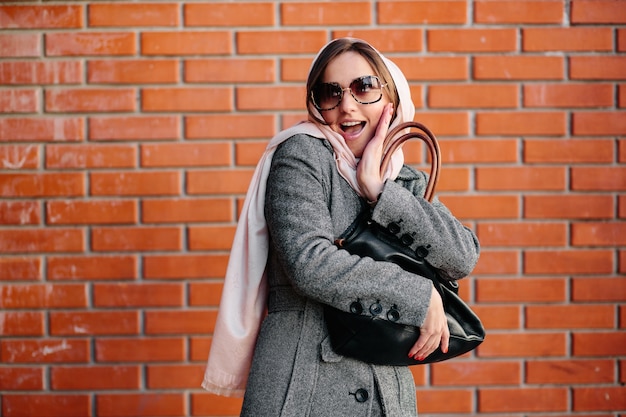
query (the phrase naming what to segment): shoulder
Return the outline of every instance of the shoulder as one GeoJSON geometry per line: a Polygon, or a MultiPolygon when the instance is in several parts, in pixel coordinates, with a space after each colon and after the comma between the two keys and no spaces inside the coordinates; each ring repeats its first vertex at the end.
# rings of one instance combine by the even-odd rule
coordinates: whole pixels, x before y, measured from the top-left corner
{"type": "Polygon", "coordinates": [[[287,139],[277,147],[272,157],[269,181],[288,182],[292,182],[297,178],[301,183],[308,179],[314,178],[318,182],[328,182],[332,176],[335,162],[332,150],[329,143],[325,140],[304,134],[296,134],[287,139]]]}
{"type": "Polygon", "coordinates": [[[332,148],[327,140],[318,138],[305,134],[296,134],[286,140],[277,147],[275,157],[281,158],[286,157],[300,156],[301,157],[311,157],[316,155],[323,156],[332,156],[332,148]]]}

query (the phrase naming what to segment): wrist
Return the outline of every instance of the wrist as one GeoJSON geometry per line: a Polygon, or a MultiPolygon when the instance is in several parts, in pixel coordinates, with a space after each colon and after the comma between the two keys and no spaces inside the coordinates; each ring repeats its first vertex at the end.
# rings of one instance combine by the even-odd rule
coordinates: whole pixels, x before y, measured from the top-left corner
{"type": "Polygon", "coordinates": [[[366,200],[368,205],[371,207],[375,207],[382,194],[382,192],[380,192],[375,199],[371,200],[368,199],[366,200]]]}

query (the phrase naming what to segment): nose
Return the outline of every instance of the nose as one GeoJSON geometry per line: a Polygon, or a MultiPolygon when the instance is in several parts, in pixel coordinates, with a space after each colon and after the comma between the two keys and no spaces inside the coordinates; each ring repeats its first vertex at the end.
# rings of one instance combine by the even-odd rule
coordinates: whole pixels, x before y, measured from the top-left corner
{"type": "Polygon", "coordinates": [[[342,88],[342,92],[343,92],[341,101],[339,104],[340,109],[345,112],[348,112],[356,107],[358,103],[352,94],[350,87],[342,88]]]}

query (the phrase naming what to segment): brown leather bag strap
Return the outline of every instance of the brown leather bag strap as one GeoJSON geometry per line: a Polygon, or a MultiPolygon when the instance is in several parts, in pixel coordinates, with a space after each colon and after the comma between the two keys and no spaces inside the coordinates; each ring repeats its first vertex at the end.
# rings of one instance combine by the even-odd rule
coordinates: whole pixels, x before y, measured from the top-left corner
{"type": "Polygon", "coordinates": [[[383,151],[384,155],[381,164],[380,172],[382,176],[386,170],[391,158],[392,153],[407,140],[413,138],[418,138],[424,141],[428,147],[431,158],[431,167],[429,179],[425,192],[424,197],[427,201],[431,202],[433,198],[436,185],[438,181],[439,173],[441,166],[440,150],[439,145],[433,133],[425,126],[417,122],[406,122],[399,125],[389,132],[384,141],[383,146],[383,151]],[[422,131],[410,131],[396,138],[395,137],[400,131],[411,128],[415,128],[422,131]]]}

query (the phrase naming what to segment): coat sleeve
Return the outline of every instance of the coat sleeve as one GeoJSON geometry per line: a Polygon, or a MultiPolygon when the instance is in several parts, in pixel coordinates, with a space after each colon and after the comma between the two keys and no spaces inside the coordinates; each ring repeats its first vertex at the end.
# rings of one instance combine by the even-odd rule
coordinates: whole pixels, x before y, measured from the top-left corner
{"type": "MultiPolygon", "coordinates": [[[[351,303],[358,301],[366,309],[374,305],[380,305],[385,313],[393,307],[400,311],[400,323],[419,326],[423,323],[430,300],[432,284],[428,279],[405,271],[393,263],[374,261],[370,258],[362,258],[339,249],[333,244],[335,237],[332,216],[340,216],[341,210],[334,209],[332,199],[344,200],[337,184],[336,174],[333,178],[332,170],[336,170],[332,155],[319,139],[300,140],[292,138],[279,147],[274,155],[267,185],[265,212],[270,238],[270,251],[274,251],[284,274],[297,293],[348,312],[351,303]]],[[[392,198],[401,188],[385,190],[385,198],[392,198]]],[[[345,200],[360,203],[350,189],[353,195],[345,200]]],[[[356,216],[352,207],[352,219],[356,216]]]]}
{"type": "Polygon", "coordinates": [[[418,248],[425,249],[428,254],[425,259],[449,279],[460,279],[470,274],[478,260],[480,248],[478,240],[474,232],[458,221],[446,207],[436,197],[431,203],[422,197],[427,179],[426,174],[412,170],[417,176],[417,180],[402,184],[402,180],[397,182],[387,181],[372,214],[372,220],[389,230],[393,230],[398,237],[411,242],[410,246],[414,251],[418,248]],[[395,226],[390,228],[390,223],[395,226]]]}

